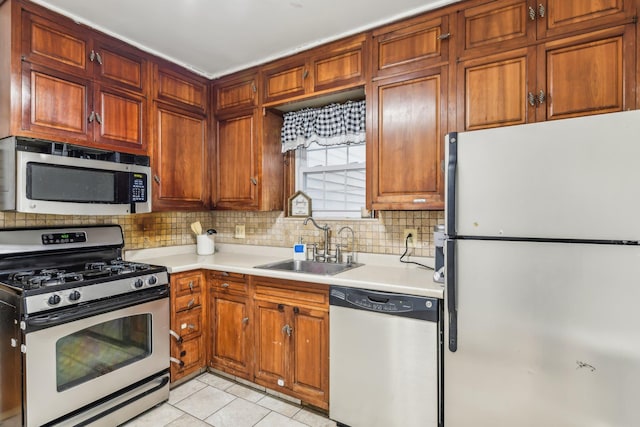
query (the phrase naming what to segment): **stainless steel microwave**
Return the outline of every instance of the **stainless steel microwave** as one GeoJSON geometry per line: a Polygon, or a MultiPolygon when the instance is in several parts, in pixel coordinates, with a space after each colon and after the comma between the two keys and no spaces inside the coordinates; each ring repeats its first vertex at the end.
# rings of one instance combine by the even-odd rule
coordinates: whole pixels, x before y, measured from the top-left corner
{"type": "Polygon", "coordinates": [[[76,215],[120,215],[151,212],[151,194],[149,157],[72,145],[36,139],[17,137],[0,139],[0,210],[11,210],[28,213],[76,215]]]}

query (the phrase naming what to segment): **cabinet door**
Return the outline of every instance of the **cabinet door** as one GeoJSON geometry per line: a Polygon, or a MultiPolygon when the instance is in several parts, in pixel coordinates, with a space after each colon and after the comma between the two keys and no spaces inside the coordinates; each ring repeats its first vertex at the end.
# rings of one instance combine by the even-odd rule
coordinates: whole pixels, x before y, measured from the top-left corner
{"type": "Polygon", "coordinates": [[[470,130],[519,124],[535,121],[538,94],[535,84],[535,50],[531,48],[523,48],[504,53],[461,62],[458,66],[458,122],[458,129],[470,130]]]}
{"type": "Polygon", "coordinates": [[[24,62],[22,72],[23,87],[22,92],[23,115],[22,128],[28,131],[47,134],[65,139],[70,139],[82,143],[90,142],[92,134],[89,130],[89,126],[94,126],[89,121],[89,113],[91,82],[81,78],[56,72],[46,68],[24,62]]]}
{"type": "Polygon", "coordinates": [[[75,30],[71,28],[23,10],[22,17],[22,54],[23,60],[31,63],[44,65],[53,68],[58,71],[69,73],[84,77],[88,76],[90,67],[89,56],[89,35],[83,32],[79,28],[75,30]]]}
{"type": "Polygon", "coordinates": [[[172,383],[173,382],[179,379],[199,370],[203,367],[203,363],[204,358],[202,336],[179,343],[172,339],[171,350],[171,357],[178,360],[176,361],[172,361],[170,371],[172,383]]]}
{"type": "Polygon", "coordinates": [[[535,11],[529,7],[526,1],[520,0],[497,0],[462,10],[459,14],[458,31],[462,36],[458,40],[458,46],[462,57],[473,54],[475,56],[491,50],[493,54],[498,51],[505,51],[512,48],[524,46],[535,41],[536,34],[535,19],[535,11]]]}
{"type": "Polygon", "coordinates": [[[209,304],[211,328],[211,356],[210,365],[215,368],[246,379],[251,379],[252,369],[251,359],[252,355],[252,319],[250,318],[247,298],[231,295],[212,292],[209,304]]]}
{"type": "Polygon", "coordinates": [[[206,112],[207,94],[207,86],[204,80],[198,80],[181,73],[168,68],[160,67],[156,65],[154,98],[160,100],[174,104],[180,105],[188,108],[192,107],[202,112],[206,112]]]}
{"type": "Polygon", "coordinates": [[[145,73],[146,67],[146,61],[142,58],[138,56],[121,46],[117,46],[100,39],[95,41],[94,46],[94,62],[95,78],[100,80],[104,84],[115,85],[138,92],[143,92],[146,79],[145,73]]]}
{"type": "Polygon", "coordinates": [[[249,209],[258,208],[258,153],[257,140],[259,132],[258,125],[258,113],[254,109],[245,114],[226,118],[220,118],[217,122],[216,155],[217,171],[215,202],[216,208],[244,208],[249,209]]]}
{"type": "Polygon", "coordinates": [[[146,116],[146,100],[142,95],[95,84],[94,111],[97,115],[94,124],[94,142],[100,144],[125,148],[129,151],[146,152],[146,144],[144,120],[146,116]]]}
{"type": "Polygon", "coordinates": [[[311,68],[313,71],[313,91],[317,92],[325,90],[351,87],[364,84],[365,80],[365,64],[364,60],[365,36],[359,36],[354,38],[334,43],[314,50],[315,54],[311,58],[311,68]]]}
{"type": "Polygon", "coordinates": [[[539,120],[549,120],[612,112],[635,108],[635,77],[633,43],[635,25],[632,24],[560,40],[540,45],[538,55],[538,92],[544,94],[544,102],[538,110],[539,120]]]}
{"type": "Polygon", "coordinates": [[[372,118],[372,131],[368,130],[371,143],[367,145],[367,172],[372,209],[442,209],[444,205],[444,189],[443,174],[441,169],[444,155],[443,144],[446,126],[447,68],[443,67],[424,72],[377,81],[373,85],[373,99],[368,108],[372,118]]]}
{"type": "Polygon", "coordinates": [[[200,209],[206,209],[208,197],[207,183],[208,179],[208,160],[206,129],[206,118],[202,115],[189,112],[162,104],[155,104],[155,136],[153,152],[153,210],[200,209]]]}
{"type": "Polygon", "coordinates": [[[582,31],[599,26],[610,26],[626,19],[633,19],[634,0],[547,0],[538,2],[535,12],[537,13],[537,26],[538,38],[550,37],[577,31],[582,31]]]}
{"type": "Polygon", "coordinates": [[[412,71],[448,61],[449,28],[447,16],[435,17],[429,15],[428,20],[422,17],[387,26],[374,31],[373,36],[373,76],[386,76],[403,72],[412,71]]]}
{"type": "Polygon", "coordinates": [[[265,385],[273,386],[272,388],[277,389],[283,386],[289,388],[287,370],[288,365],[289,337],[286,331],[287,321],[287,316],[284,305],[265,301],[255,301],[255,366],[254,373],[255,379],[265,385]]]}
{"type": "Polygon", "coordinates": [[[267,103],[297,96],[304,95],[307,90],[308,82],[311,77],[305,59],[301,57],[283,64],[280,60],[274,65],[263,68],[262,80],[264,87],[264,93],[263,102],[267,103]]]}
{"type": "Polygon", "coordinates": [[[214,110],[219,111],[255,107],[257,104],[257,77],[255,73],[250,74],[215,83],[213,91],[214,93],[214,110]]]}
{"type": "Polygon", "coordinates": [[[328,387],[329,369],[328,334],[329,330],[328,313],[320,310],[313,310],[295,306],[293,310],[292,334],[293,358],[291,389],[305,401],[324,409],[328,409],[328,387]]]}

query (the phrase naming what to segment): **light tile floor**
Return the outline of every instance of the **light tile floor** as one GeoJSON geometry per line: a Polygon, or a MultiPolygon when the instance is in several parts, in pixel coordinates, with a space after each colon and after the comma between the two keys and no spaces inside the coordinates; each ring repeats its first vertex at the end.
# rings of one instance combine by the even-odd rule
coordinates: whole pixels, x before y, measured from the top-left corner
{"type": "Polygon", "coordinates": [[[238,427],[335,427],[336,423],[321,415],[260,391],[210,373],[205,373],[171,390],[168,402],[147,411],[123,426],[131,427],[238,427]]]}

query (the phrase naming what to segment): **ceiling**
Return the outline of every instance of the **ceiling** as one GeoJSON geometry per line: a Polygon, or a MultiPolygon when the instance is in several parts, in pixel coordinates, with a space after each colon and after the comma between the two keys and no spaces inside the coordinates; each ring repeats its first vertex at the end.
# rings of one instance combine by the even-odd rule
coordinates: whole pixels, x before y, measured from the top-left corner
{"type": "Polygon", "coordinates": [[[146,51],[182,65],[209,78],[218,77],[387,23],[460,0],[132,0],[112,0],[98,1],[76,0],[33,0],[34,2],[123,40],[146,51]]]}

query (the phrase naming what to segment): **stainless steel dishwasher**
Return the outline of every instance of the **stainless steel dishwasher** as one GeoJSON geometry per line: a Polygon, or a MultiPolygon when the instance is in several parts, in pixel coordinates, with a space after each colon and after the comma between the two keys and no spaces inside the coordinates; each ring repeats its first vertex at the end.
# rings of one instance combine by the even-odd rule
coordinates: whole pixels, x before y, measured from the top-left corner
{"type": "Polygon", "coordinates": [[[441,346],[441,306],[438,299],[332,286],[330,292],[330,417],[340,425],[355,427],[437,427],[440,423],[441,369],[440,362],[441,346]]]}

